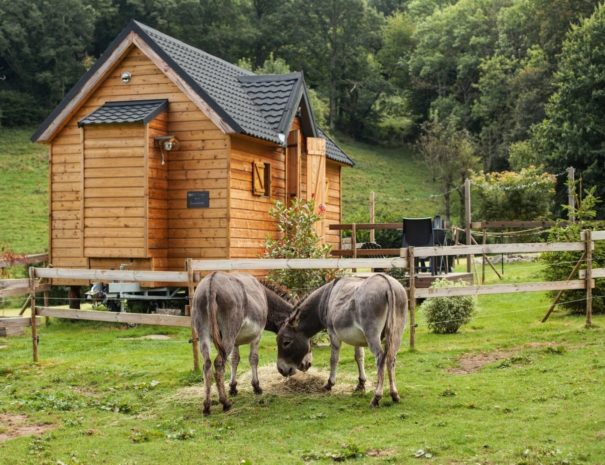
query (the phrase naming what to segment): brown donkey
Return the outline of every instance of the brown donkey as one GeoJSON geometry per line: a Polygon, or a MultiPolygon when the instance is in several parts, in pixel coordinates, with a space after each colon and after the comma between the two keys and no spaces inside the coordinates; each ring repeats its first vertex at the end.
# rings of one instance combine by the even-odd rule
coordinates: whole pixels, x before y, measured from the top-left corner
{"type": "Polygon", "coordinates": [[[341,342],[355,346],[355,357],[359,371],[359,383],[356,390],[364,390],[366,378],[364,368],[364,346],[368,346],[376,359],[378,376],[374,398],[371,405],[378,406],[383,392],[384,371],[385,365],[389,379],[391,396],[394,402],[399,402],[394,373],[396,355],[400,346],[406,320],[407,306],[407,295],[402,285],[392,277],[384,274],[376,274],[366,279],[354,278],[343,278],[325,285],[310,294],[295,310],[278,333],[278,371],[286,377],[295,373],[297,369],[305,371],[310,367],[312,359],[310,343],[311,337],[323,329],[327,329],[331,345],[330,376],[324,388],[329,391],[334,386],[341,342]]]}
{"type": "Polygon", "coordinates": [[[199,284],[194,295],[192,307],[192,322],[199,336],[204,365],[205,398],[203,412],[207,416],[210,412],[210,400],[212,381],[212,365],[210,355],[211,342],[218,351],[214,361],[214,373],[220,401],[225,411],[229,410],[231,404],[226,395],[224,383],[224,373],[228,355],[231,354],[231,366],[230,395],[237,395],[236,371],[240,359],[238,345],[250,344],[249,360],[252,372],[252,384],[255,394],[262,394],[257,371],[259,361],[258,352],[262,331],[266,329],[276,333],[293,310],[292,305],[266,286],[262,284],[253,276],[248,274],[215,272],[206,276],[199,284]]]}

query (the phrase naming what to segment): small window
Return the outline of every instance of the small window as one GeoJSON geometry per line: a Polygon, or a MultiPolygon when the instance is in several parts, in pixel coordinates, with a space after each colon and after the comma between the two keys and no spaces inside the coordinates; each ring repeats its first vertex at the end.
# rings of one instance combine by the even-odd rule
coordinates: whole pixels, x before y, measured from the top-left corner
{"type": "Polygon", "coordinates": [[[253,162],[253,177],[252,181],[253,189],[253,194],[259,196],[270,197],[271,189],[271,166],[269,163],[261,162],[253,162]]]}

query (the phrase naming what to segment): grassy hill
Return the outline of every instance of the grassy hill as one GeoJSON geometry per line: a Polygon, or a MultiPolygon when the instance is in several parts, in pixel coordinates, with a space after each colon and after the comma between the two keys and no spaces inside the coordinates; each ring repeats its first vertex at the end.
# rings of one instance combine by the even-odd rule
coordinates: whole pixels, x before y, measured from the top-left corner
{"type": "MultiPolygon", "coordinates": [[[[429,198],[436,191],[423,162],[408,148],[387,149],[358,143],[349,139],[342,138],[339,142],[355,161],[357,166],[343,170],[344,222],[369,222],[368,200],[370,190],[376,193],[377,221],[398,221],[404,216],[430,216],[441,211],[441,198],[429,198]]],[[[2,222],[0,229],[0,251],[9,250],[20,253],[45,251],[47,247],[48,197],[47,147],[31,143],[30,138],[34,128],[18,129],[0,128],[0,218],[2,222]]]]}
{"type": "Polygon", "coordinates": [[[443,213],[442,197],[433,198],[429,196],[437,193],[436,187],[421,157],[414,153],[411,147],[383,148],[355,142],[349,139],[341,138],[339,145],[357,162],[354,168],[343,169],[343,220],[347,223],[351,222],[364,223],[369,221],[369,193],[374,190],[376,202],[376,222],[392,222],[401,220],[404,216],[410,217],[433,216],[437,213],[443,213]]]}
{"type": "Polygon", "coordinates": [[[48,243],[48,190],[47,149],[44,145],[30,143],[30,139],[33,129],[12,129],[0,128],[0,253],[4,250],[9,250],[21,253],[27,252],[32,253],[46,251],[48,243]]]}

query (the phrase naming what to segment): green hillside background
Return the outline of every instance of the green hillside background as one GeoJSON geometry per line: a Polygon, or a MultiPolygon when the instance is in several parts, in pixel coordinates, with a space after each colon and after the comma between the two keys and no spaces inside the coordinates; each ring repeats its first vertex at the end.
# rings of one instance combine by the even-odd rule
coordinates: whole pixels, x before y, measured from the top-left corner
{"type": "MultiPolygon", "coordinates": [[[[369,192],[376,192],[376,208],[377,222],[398,221],[405,216],[431,216],[442,211],[442,199],[429,197],[437,192],[423,161],[410,147],[388,149],[359,143],[347,138],[337,138],[339,144],[356,161],[356,167],[343,169],[343,206],[344,222],[369,222],[369,192]]],[[[30,138],[34,128],[13,129],[0,128],[0,232],[0,252],[33,253],[48,250],[48,185],[47,146],[31,143],[30,138]]]]}

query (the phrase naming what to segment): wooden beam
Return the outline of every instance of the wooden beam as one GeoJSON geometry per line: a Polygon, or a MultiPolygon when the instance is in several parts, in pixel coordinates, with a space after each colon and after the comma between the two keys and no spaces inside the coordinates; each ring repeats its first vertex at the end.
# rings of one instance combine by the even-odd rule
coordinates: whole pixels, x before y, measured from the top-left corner
{"type": "MultiPolygon", "coordinates": [[[[416,298],[445,297],[496,294],[500,294],[524,292],[538,292],[560,290],[566,290],[585,289],[586,285],[586,280],[571,280],[569,281],[537,282],[520,284],[502,284],[482,286],[473,286],[446,288],[436,288],[416,289],[416,298]]],[[[594,279],[591,286],[594,287],[594,279]]]]}
{"type": "Polygon", "coordinates": [[[14,259],[7,260],[7,259],[0,260],[0,268],[4,268],[11,267],[17,265],[27,265],[48,262],[49,256],[47,253],[42,253],[40,254],[36,254],[28,255],[21,257],[17,257],[14,259]]]}
{"type": "MultiPolygon", "coordinates": [[[[5,318],[0,318],[0,328],[5,327],[26,327],[31,326],[31,317],[7,317],[5,318]]],[[[38,322],[42,321],[38,316],[38,322]]]]}
{"type": "MultiPolygon", "coordinates": [[[[591,231],[591,238],[593,241],[600,240],[605,240],[605,231],[591,231]]],[[[585,240],[586,234],[587,231],[582,231],[580,236],[583,241],[585,240]]]]}
{"type": "Polygon", "coordinates": [[[106,282],[113,281],[140,282],[166,282],[187,283],[188,279],[187,272],[154,271],[138,270],[106,270],[84,269],[50,268],[34,268],[36,278],[59,279],[75,279],[106,282]]]}
{"type": "MultiPolygon", "coordinates": [[[[376,224],[368,223],[356,223],[356,230],[402,230],[403,226],[402,222],[397,223],[374,223],[376,224]]],[[[329,227],[330,230],[351,230],[354,224],[330,224],[329,227]]]]}
{"type": "MultiPolygon", "coordinates": [[[[527,229],[541,227],[548,228],[557,224],[555,221],[543,220],[527,220],[529,221],[521,220],[511,220],[509,221],[490,221],[472,222],[471,225],[473,230],[488,229],[527,229]]],[[[566,225],[568,222],[559,222],[558,224],[566,225]]]]}
{"type": "Polygon", "coordinates": [[[161,326],[184,327],[191,327],[191,318],[187,316],[177,316],[154,314],[142,314],[123,312],[91,311],[62,309],[50,307],[37,307],[37,314],[41,316],[52,317],[66,319],[108,322],[115,323],[140,324],[161,326]]]}
{"type": "Polygon", "coordinates": [[[405,268],[407,265],[407,260],[399,257],[391,258],[369,258],[347,259],[334,258],[332,259],[237,259],[225,260],[221,259],[215,260],[192,260],[191,265],[193,271],[220,271],[243,270],[262,270],[285,269],[343,269],[366,268],[405,268]]]}
{"type": "MultiPolygon", "coordinates": [[[[532,253],[555,252],[565,251],[570,252],[580,252],[584,251],[584,242],[556,242],[554,243],[530,243],[508,244],[465,245],[421,247],[415,247],[415,255],[418,257],[429,257],[450,255],[468,255],[512,253],[532,253]]],[[[401,256],[406,256],[407,252],[405,248],[401,248],[401,256]]]]}
{"type": "MultiPolygon", "coordinates": [[[[592,277],[593,279],[598,278],[605,278],[605,268],[593,268],[592,271],[592,277]]],[[[579,278],[582,279],[586,279],[586,270],[580,270],[579,273],[579,278]]]]}
{"type": "MultiPolygon", "coordinates": [[[[401,249],[396,249],[356,249],[356,253],[357,257],[373,257],[396,256],[400,256],[401,249]]],[[[332,256],[343,257],[353,257],[353,249],[339,249],[337,250],[333,250],[330,252],[332,256]]]]}

